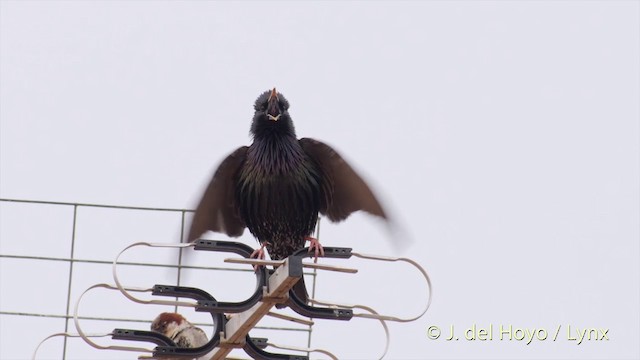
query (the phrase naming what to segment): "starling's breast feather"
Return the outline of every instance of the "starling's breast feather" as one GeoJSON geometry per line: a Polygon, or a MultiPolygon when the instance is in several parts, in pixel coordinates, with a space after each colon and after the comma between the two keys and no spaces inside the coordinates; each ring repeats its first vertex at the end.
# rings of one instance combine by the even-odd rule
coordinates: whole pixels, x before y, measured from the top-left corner
{"type": "Polygon", "coordinates": [[[274,243],[291,242],[289,251],[302,247],[304,237],[310,235],[316,224],[318,212],[321,206],[321,178],[311,162],[303,156],[298,157],[299,161],[289,163],[286,169],[278,169],[271,166],[266,166],[248,157],[239,174],[237,192],[236,196],[242,218],[251,232],[261,241],[268,241],[274,243]]]}

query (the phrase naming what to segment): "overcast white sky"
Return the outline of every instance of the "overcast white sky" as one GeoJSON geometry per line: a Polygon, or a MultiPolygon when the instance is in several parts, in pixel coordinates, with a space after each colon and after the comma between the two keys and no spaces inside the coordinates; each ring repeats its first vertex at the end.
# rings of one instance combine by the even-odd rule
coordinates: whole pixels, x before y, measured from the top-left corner
{"type": "MultiPolygon", "coordinates": [[[[640,3],[636,1],[543,1],[305,2],[0,1],[0,197],[26,199],[191,209],[218,163],[238,146],[248,144],[253,101],[262,91],[275,86],[288,98],[298,135],[323,140],[341,152],[372,185],[413,243],[402,253],[377,220],[359,214],[338,225],[322,224],[321,239],[325,245],[349,246],[360,252],[410,256],[429,269],[434,284],[433,305],[425,317],[411,324],[393,324],[389,359],[459,358],[636,359],[640,357],[639,181],[640,3]],[[473,325],[547,330],[549,339],[527,343],[513,340],[466,341],[461,333],[473,325]],[[609,341],[570,341],[583,328],[608,329],[609,341]],[[453,324],[460,341],[429,340],[426,329],[439,325],[445,337],[453,324]],[[556,342],[551,339],[559,324],[562,328],[556,342]]],[[[180,232],[180,215],[80,208],[75,253],[78,258],[111,260],[120,249],[134,241],[176,242],[180,232]]],[[[371,305],[383,313],[409,315],[419,309],[424,287],[407,267],[354,261],[340,264],[361,268],[360,275],[319,277],[318,298],[371,305]]],[[[68,256],[72,208],[1,203],[0,254],[68,256]]],[[[0,258],[0,308],[4,311],[65,313],[68,264],[0,258]]],[[[382,350],[382,332],[373,321],[336,322],[318,321],[312,343],[345,358],[372,358],[382,350]]],[[[0,359],[27,358],[41,338],[64,329],[62,320],[0,315],[0,359]]],[[[131,304],[118,295],[95,292],[83,308],[83,315],[152,318],[161,308],[131,304]]],[[[251,293],[252,277],[235,278],[205,273],[188,277],[188,283],[208,289],[221,300],[251,293]]],[[[74,268],[73,299],[94,282],[112,282],[108,266],[79,264],[74,268]]],[[[136,359],[136,353],[100,352],[77,340],[69,341],[68,358],[136,359]]],[[[122,271],[131,285],[149,286],[175,278],[167,269],[122,271]]],[[[133,261],[173,261],[175,254],[167,250],[139,250],[126,259],[133,261]]],[[[108,331],[116,327],[145,329],[148,324],[94,323],[87,331],[108,331]]],[[[42,358],[61,358],[61,340],[53,340],[43,348],[42,358]]],[[[276,340],[305,346],[302,334],[285,333],[276,340]]],[[[218,266],[223,257],[196,255],[193,262],[218,266]]],[[[186,317],[207,320],[189,309],[186,317]]],[[[250,235],[241,239],[254,247],[250,235]]]]}

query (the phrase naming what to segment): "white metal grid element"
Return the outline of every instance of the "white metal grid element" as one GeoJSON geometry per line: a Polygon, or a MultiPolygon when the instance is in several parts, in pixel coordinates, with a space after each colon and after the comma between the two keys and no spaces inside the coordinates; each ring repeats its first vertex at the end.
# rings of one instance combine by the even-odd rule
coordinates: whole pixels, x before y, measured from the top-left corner
{"type": "MultiPolygon", "coordinates": [[[[40,300],[22,303],[17,307],[4,307],[5,301],[0,301],[0,323],[5,323],[10,319],[31,319],[30,323],[40,324],[48,330],[49,334],[37,334],[32,342],[35,346],[45,336],[58,332],[74,332],[73,322],[73,305],[78,292],[73,289],[78,286],[80,270],[76,268],[88,264],[107,268],[112,265],[112,261],[101,254],[99,248],[94,251],[88,250],[79,255],[78,248],[87,249],[88,244],[81,244],[89,239],[79,239],[78,231],[83,225],[83,213],[89,212],[93,209],[105,209],[116,212],[121,216],[127,217],[126,212],[163,213],[163,219],[173,219],[173,224],[179,224],[179,236],[173,236],[175,241],[184,238],[186,221],[193,211],[188,209],[138,207],[95,204],[9,199],[0,199],[2,223],[0,254],[0,264],[10,262],[22,264],[22,268],[39,269],[44,264],[56,263],[66,265],[64,281],[61,277],[56,277],[52,285],[62,289],[55,294],[33,292],[25,296],[41,296],[40,300]],[[54,236],[61,242],[67,242],[68,249],[61,249],[52,254],[38,250],[41,244],[54,236]],[[40,228],[39,220],[63,222],[57,226],[60,234],[49,233],[45,224],[43,233],[36,231],[40,228]],[[65,305],[57,311],[49,310],[40,305],[51,301],[65,305]],[[41,211],[42,207],[59,209],[67,214],[49,219],[52,210],[41,211]],[[45,321],[52,319],[64,320],[56,326],[44,326],[45,321]],[[14,226],[13,222],[21,223],[25,226],[14,226]],[[23,244],[16,247],[11,244],[23,244]]],[[[174,285],[181,285],[185,271],[189,270],[219,272],[251,272],[249,267],[244,268],[221,266],[198,266],[183,264],[183,255],[181,249],[176,261],[164,263],[151,261],[131,262],[121,262],[121,265],[128,266],[138,269],[151,268],[163,268],[175,270],[174,285]]],[[[80,317],[81,320],[91,322],[104,322],[124,327],[126,323],[134,323],[133,328],[138,328],[142,324],[150,324],[153,318],[138,317],[96,316],[85,315],[80,317]]],[[[264,335],[270,332],[292,332],[306,334],[306,346],[311,347],[312,325],[306,326],[256,326],[255,329],[262,330],[264,335]]],[[[18,282],[4,281],[0,285],[2,292],[1,300],[9,300],[10,295],[27,291],[20,284],[19,278],[18,282]]],[[[47,354],[65,359],[73,356],[68,343],[68,339],[64,337],[60,354],[47,354]]],[[[311,287],[312,297],[315,297],[316,279],[316,271],[304,274],[312,277],[311,287]]],[[[45,274],[35,274],[39,281],[52,283],[52,279],[45,274]]],[[[28,356],[34,348],[27,348],[19,356],[28,356]]],[[[206,327],[211,324],[194,322],[197,326],[206,327]]],[[[319,222],[315,235],[319,238],[319,222]]],[[[29,288],[41,285],[31,283],[29,288]]],[[[26,329],[17,329],[24,334],[26,329]]],[[[178,311],[176,306],[172,311],[178,311]]],[[[3,342],[9,340],[6,336],[3,342]]]]}

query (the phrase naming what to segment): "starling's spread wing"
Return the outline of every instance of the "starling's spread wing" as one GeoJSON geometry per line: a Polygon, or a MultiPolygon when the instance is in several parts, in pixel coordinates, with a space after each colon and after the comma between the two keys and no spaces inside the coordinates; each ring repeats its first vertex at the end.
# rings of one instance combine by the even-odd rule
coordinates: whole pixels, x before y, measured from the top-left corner
{"type": "Polygon", "coordinates": [[[327,195],[328,200],[325,208],[321,208],[320,212],[325,215],[332,221],[337,222],[345,219],[352,213],[359,210],[363,210],[371,214],[379,216],[386,219],[387,217],[380,204],[368,186],[363,180],[339,154],[329,146],[319,141],[308,138],[303,138],[298,141],[305,152],[320,168],[327,183],[325,187],[326,191],[330,191],[327,195]]]}
{"type": "Polygon", "coordinates": [[[233,237],[237,237],[242,234],[246,225],[239,215],[236,204],[235,195],[235,178],[238,171],[245,158],[248,147],[244,146],[239,148],[226,158],[217,169],[200,202],[196,209],[190,229],[187,241],[190,242],[195,240],[207,230],[224,233],[233,237]]]}

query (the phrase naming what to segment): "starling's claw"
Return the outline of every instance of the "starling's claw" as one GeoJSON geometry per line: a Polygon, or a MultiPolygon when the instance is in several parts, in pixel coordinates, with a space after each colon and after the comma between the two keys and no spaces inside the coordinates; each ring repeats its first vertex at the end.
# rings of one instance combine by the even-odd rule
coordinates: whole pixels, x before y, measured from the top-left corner
{"type": "MultiPolygon", "coordinates": [[[[265,254],[264,249],[267,244],[268,246],[268,242],[263,242],[260,247],[261,248],[254,250],[250,256],[250,258],[254,258],[260,260],[264,260],[265,258],[265,254]]],[[[254,271],[257,272],[261,265],[253,265],[254,271]]]]}
{"type": "Polygon", "coordinates": [[[305,240],[310,242],[309,249],[308,251],[311,252],[311,250],[314,250],[314,261],[316,264],[319,256],[324,256],[324,250],[318,239],[311,237],[305,237],[305,240]]]}

